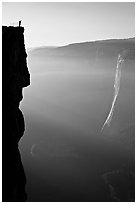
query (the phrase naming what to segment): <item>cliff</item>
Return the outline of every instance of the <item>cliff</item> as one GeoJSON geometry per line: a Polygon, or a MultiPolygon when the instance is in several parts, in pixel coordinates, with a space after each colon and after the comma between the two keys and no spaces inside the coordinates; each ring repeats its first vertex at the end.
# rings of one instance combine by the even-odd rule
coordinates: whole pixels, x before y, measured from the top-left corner
{"type": "Polygon", "coordinates": [[[2,202],[8,201],[12,202],[17,201],[25,201],[27,196],[25,190],[26,179],[21,159],[20,153],[18,147],[18,143],[20,139],[23,135],[25,128],[24,120],[23,115],[19,107],[20,102],[23,98],[22,93],[22,89],[30,84],[30,75],[27,66],[26,59],[27,55],[25,50],[24,39],[24,27],[11,27],[3,26],[2,29],[2,202]]]}

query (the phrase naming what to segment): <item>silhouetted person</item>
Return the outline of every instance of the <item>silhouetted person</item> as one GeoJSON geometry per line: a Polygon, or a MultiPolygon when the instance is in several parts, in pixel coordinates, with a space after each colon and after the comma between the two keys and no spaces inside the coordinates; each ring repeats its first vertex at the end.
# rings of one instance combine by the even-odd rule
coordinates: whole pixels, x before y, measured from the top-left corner
{"type": "Polygon", "coordinates": [[[19,22],[19,28],[21,25],[21,19],[19,22]]]}

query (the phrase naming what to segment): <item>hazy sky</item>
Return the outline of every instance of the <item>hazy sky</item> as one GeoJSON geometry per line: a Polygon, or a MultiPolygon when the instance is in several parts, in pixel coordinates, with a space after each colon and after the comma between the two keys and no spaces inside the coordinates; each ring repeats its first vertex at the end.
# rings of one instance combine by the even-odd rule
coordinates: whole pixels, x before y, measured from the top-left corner
{"type": "Polygon", "coordinates": [[[9,25],[14,22],[19,22],[17,21],[22,20],[22,24],[25,28],[25,41],[26,47],[44,46],[55,45],[63,45],[76,42],[90,41],[95,40],[101,39],[120,38],[126,38],[135,36],[135,3],[133,2],[130,3],[126,2],[101,2],[103,3],[95,2],[97,3],[91,2],[86,3],[80,2],[75,3],[73,2],[27,2],[4,2],[2,5],[2,21],[3,25],[9,25]]]}

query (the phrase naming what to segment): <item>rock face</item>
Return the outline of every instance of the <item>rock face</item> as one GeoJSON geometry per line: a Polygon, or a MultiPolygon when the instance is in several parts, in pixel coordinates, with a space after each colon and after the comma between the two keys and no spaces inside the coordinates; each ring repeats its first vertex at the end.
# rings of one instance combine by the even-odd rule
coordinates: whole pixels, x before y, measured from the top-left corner
{"type": "Polygon", "coordinates": [[[11,202],[18,201],[25,201],[27,196],[25,190],[26,179],[21,159],[20,153],[18,147],[18,143],[20,139],[23,135],[25,128],[24,120],[22,112],[19,108],[19,104],[22,99],[22,91],[23,87],[27,87],[30,83],[30,75],[28,71],[26,60],[27,55],[25,50],[24,39],[24,27],[11,27],[3,26],[2,29],[2,200],[3,202],[7,201],[11,202]]]}

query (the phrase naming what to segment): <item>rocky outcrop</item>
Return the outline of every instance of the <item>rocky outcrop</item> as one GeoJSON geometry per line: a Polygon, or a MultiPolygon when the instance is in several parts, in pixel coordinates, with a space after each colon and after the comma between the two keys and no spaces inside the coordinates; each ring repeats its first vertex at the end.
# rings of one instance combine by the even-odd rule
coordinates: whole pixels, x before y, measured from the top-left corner
{"type": "Polygon", "coordinates": [[[23,135],[25,128],[24,120],[22,112],[19,108],[19,104],[22,99],[22,89],[30,84],[30,75],[28,71],[26,60],[27,55],[25,50],[24,39],[24,27],[11,27],[3,26],[2,29],[2,201],[11,201],[9,202],[18,201],[26,201],[26,194],[25,189],[26,179],[21,159],[20,153],[18,147],[18,143],[20,139],[23,135]]]}

